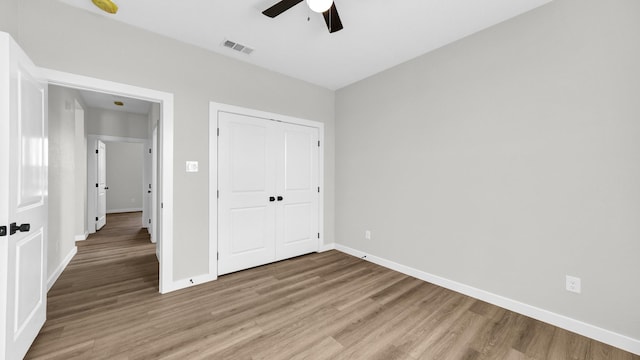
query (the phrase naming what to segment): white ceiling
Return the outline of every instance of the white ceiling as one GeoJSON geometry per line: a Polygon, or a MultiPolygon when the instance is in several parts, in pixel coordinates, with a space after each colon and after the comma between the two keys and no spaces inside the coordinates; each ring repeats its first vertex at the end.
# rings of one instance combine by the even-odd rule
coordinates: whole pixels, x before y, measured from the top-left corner
{"type": "Polygon", "coordinates": [[[547,3],[552,0],[334,0],[344,26],[343,30],[329,35],[322,15],[311,12],[304,1],[274,19],[269,18],[260,13],[280,0],[113,0],[120,6],[117,15],[109,15],[96,8],[90,0],[59,0],[65,3],[105,16],[268,69],[335,90],[384,70],[547,3]],[[250,56],[221,46],[226,39],[237,42],[255,49],[250,56]]]}
{"type": "Polygon", "coordinates": [[[87,107],[126,112],[144,115],[150,114],[151,106],[151,102],[103,93],[84,90],[79,90],[82,99],[87,107]],[[122,106],[118,106],[114,104],[114,101],[120,101],[125,104],[122,106]]]}

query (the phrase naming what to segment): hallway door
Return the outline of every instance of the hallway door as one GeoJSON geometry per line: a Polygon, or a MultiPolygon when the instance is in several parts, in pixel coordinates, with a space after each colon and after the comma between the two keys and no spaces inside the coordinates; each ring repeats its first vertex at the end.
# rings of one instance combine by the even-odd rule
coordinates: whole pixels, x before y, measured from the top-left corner
{"type": "Polygon", "coordinates": [[[108,188],[106,185],[106,147],[104,142],[97,140],[97,173],[96,194],[97,198],[96,202],[97,206],[96,211],[96,230],[100,230],[106,223],[106,191],[108,188]]]}

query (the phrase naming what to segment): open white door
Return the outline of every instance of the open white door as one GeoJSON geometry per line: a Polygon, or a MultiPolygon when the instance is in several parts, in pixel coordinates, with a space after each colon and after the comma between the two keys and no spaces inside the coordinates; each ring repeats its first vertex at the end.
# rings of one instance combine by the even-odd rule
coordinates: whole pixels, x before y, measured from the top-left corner
{"type": "Polygon", "coordinates": [[[0,353],[2,359],[22,359],[33,342],[45,321],[46,313],[46,247],[47,225],[47,146],[46,88],[44,82],[40,81],[34,65],[8,34],[0,33],[0,168],[4,169],[0,174],[0,353]]]}
{"type": "Polygon", "coordinates": [[[104,142],[97,140],[97,170],[96,197],[97,195],[96,204],[96,230],[100,230],[106,223],[106,191],[108,188],[106,185],[106,147],[104,142]]]}

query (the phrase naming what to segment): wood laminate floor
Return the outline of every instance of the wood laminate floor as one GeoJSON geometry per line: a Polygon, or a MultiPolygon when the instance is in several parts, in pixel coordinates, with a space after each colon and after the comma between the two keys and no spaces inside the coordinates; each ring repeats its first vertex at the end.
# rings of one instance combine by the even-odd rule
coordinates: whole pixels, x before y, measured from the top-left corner
{"type": "Polygon", "coordinates": [[[30,359],[428,359],[599,359],[640,360],[637,356],[555,327],[335,251],[309,255],[224,276],[213,282],[164,295],[158,294],[158,264],[153,247],[145,230],[140,229],[140,213],[109,215],[107,226],[84,242],[78,242],[78,253],[48,294],[48,320],[26,357],[30,359]]]}

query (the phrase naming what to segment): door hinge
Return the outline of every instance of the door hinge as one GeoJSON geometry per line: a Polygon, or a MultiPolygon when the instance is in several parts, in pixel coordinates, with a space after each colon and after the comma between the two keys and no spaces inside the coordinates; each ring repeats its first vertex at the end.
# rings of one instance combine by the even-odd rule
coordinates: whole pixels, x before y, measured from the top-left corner
{"type": "Polygon", "coordinates": [[[149,154],[152,154],[152,150],[153,149],[149,148],[149,154]]]}
{"type": "Polygon", "coordinates": [[[98,149],[96,149],[95,152],[97,155],[99,153],[98,149]]]}
{"type": "Polygon", "coordinates": [[[217,260],[219,260],[219,251],[217,254],[217,260]]]}
{"type": "Polygon", "coordinates": [[[98,221],[100,219],[97,217],[95,217],[95,221],[98,221]]]}
{"type": "Polygon", "coordinates": [[[217,198],[219,198],[219,190],[217,190],[217,198]]]}
{"type": "Polygon", "coordinates": [[[217,128],[217,136],[221,135],[220,134],[220,130],[221,129],[217,128]]]}
{"type": "Polygon", "coordinates": [[[99,185],[97,182],[95,186],[96,188],[100,186],[99,185]]]}
{"type": "Polygon", "coordinates": [[[7,227],[5,226],[0,226],[0,237],[8,235],[7,234],[7,227]]]}
{"type": "Polygon", "coordinates": [[[320,193],[320,187],[317,188],[318,193],[320,193]]]}
{"type": "Polygon", "coordinates": [[[161,203],[161,208],[163,208],[163,203],[161,203]]]}
{"type": "Polygon", "coordinates": [[[148,218],[148,223],[151,224],[151,220],[149,219],[148,218]]]}
{"type": "Polygon", "coordinates": [[[322,146],[320,144],[320,140],[318,140],[318,147],[322,146]]]}
{"type": "Polygon", "coordinates": [[[320,238],[320,233],[317,234],[318,238],[319,240],[320,238]]]}

